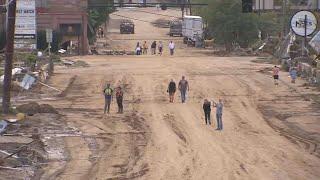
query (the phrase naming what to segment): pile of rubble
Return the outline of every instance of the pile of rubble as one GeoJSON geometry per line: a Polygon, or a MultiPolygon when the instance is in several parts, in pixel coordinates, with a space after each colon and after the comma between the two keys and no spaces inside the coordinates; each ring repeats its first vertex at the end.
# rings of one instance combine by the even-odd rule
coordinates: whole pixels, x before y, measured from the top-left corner
{"type": "Polygon", "coordinates": [[[75,61],[66,59],[64,60],[62,60],[61,63],[66,66],[69,67],[88,67],[90,66],[87,62],[78,60],[79,61],[75,61]]]}
{"type": "Polygon", "coordinates": [[[40,179],[41,175],[46,167],[46,166],[51,160],[62,161],[66,161],[68,154],[64,149],[64,144],[63,139],[52,138],[58,135],[67,133],[74,134],[80,134],[77,130],[66,126],[66,124],[63,118],[54,107],[46,104],[40,104],[32,102],[32,103],[22,104],[16,108],[16,114],[7,115],[1,117],[0,124],[0,163],[1,179],[40,179]]]}

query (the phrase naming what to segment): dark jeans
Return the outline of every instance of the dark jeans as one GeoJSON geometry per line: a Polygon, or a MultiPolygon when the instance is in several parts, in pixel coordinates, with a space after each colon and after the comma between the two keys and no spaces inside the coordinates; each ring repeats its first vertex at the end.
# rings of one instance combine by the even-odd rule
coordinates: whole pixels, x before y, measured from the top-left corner
{"type": "Polygon", "coordinates": [[[174,49],[170,49],[170,55],[174,55],[174,49]]]}
{"type": "Polygon", "coordinates": [[[123,99],[121,98],[117,98],[118,109],[118,113],[123,113],[123,99]]]}
{"type": "Polygon", "coordinates": [[[181,99],[182,103],[185,103],[186,99],[186,90],[182,90],[180,91],[181,93],[181,99]]]}
{"type": "Polygon", "coordinates": [[[110,110],[110,107],[112,98],[107,96],[105,96],[105,102],[104,113],[108,112],[109,114],[110,110]]]}
{"type": "Polygon", "coordinates": [[[218,130],[222,130],[223,128],[222,118],[222,114],[216,114],[217,124],[217,128],[218,130]]]}
{"type": "Polygon", "coordinates": [[[211,125],[210,114],[212,112],[208,111],[204,111],[205,115],[205,123],[211,125]]]}

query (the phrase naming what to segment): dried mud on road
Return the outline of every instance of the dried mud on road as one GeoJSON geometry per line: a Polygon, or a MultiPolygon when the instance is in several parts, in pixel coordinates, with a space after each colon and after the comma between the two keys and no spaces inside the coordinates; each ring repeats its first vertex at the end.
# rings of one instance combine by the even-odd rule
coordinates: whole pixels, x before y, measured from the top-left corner
{"type": "MultiPolygon", "coordinates": [[[[198,50],[186,47],[179,38],[174,38],[177,45],[177,52],[175,56],[169,56],[166,48],[163,56],[92,56],[74,57],[73,60],[85,61],[90,66],[82,68],[55,67],[55,74],[49,82],[51,86],[64,90],[62,94],[47,94],[55,98],[49,101],[40,99],[38,103],[50,104],[58,110],[62,118],[66,133],[58,132],[59,136],[50,137],[63,149],[63,156],[48,158],[40,179],[82,180],[93,179],[97,180],[134,179],[195,179],[253,179],[275,179],[317,180],[320,176],[319,142],[320,138],[320,111],[318,102],[309,97],[318,97],[320,92],[301,87],[303,80],[298,80],[296,85],[291,85],[285,73],[281,74],[282,80],[279,86],[275,87],[269,72],[271,64],[254,63],[255,57],[216,57],[199,54],[198,50]],[[202,104],[204,98],[217,101],[221,97],[225,104],[223,117],[224,131],[216,131],[214,111],[212,113],[213,126],[205,126],[202,104]],[[107,82],[114,87],[121,86],[124,90],[124,114],[117,114],[116,102],[112,101],[111,114],[103,115],[104,98],[102,92],[107,82]],[[190,91],[187,95],[187,104],[180,103],[180,96],[177,92],[175,102],[169,104],[166,89],[171,78],[178,82],[183,74],[190,83],[190,91]]],[[[154,27],[151,23],[135,21],[137,28],[135,35],[119,35],[115,26],[109,30],[107,41],[114,48],[134,48],[136,41],[153,38],[160,39],[167,43],[166,29],[154,27]],[[129,38],[133,40],[120,40],[129,38]]],[[[116,13],[152,22],[160,18],[155,15],[149,15],[125,8],[116,13]]],[[[143,11],[157,11],[154,9],[148,8],[143,11]]],[[[176,13],[169,10],[161,13],[176,13]]],[[[111,24],[114,19],[119,17],[111,16],[111,24]]]]}

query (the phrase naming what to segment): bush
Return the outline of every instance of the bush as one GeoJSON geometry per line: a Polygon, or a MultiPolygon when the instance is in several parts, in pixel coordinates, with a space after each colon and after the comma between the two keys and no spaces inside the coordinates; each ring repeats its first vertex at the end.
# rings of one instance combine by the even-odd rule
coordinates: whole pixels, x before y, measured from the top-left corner
{"type": "MultiPolygon", "coordinates": [[[[42,50],[46,50],[48,48],[48,44],[46,38],[46,32],[45,30],[41,30],[37,32],[37,49],[42,50]]],[[[57,31],[53,31],[53,42],[51,44],[51,52],[58,52],[59,48],[60,50],[60,45],[62,40],[62,36],[60,32],[57,31]]]]}
{"type": "Polygon", "coordinates": [[[55,54],[53,54],[49,57],[51,58],[53,62],[60,62],[61,60],[60,56],[55,54]]]}

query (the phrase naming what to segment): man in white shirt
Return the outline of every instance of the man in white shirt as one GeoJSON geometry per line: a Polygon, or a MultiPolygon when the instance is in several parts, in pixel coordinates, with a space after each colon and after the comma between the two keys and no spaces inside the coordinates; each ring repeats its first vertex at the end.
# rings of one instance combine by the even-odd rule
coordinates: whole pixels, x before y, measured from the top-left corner
{"type": "Polygon", "coordinates": [[[174,44],[171,40],[169,44],[170,54],[171,56],[174,55],[175,44],[174,44]]]}

